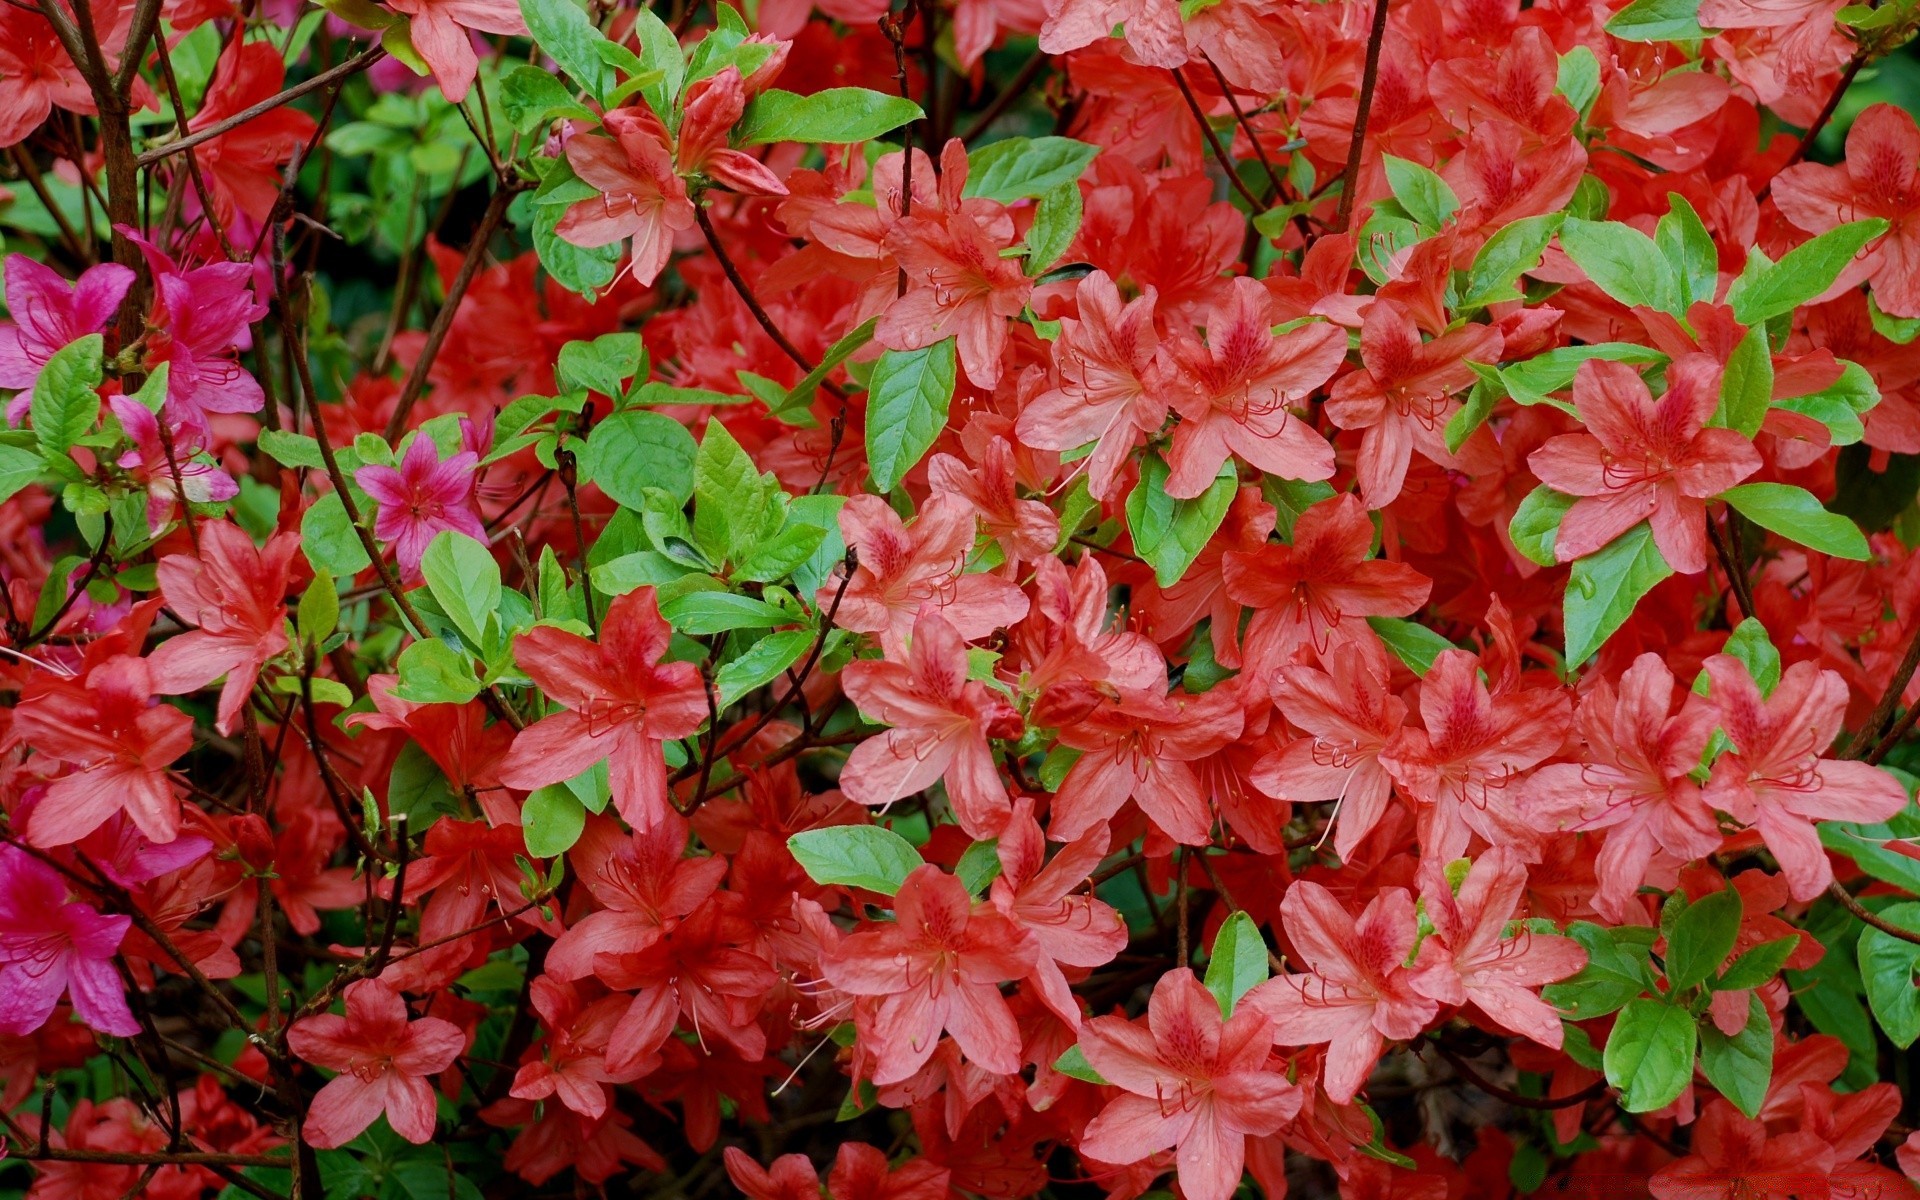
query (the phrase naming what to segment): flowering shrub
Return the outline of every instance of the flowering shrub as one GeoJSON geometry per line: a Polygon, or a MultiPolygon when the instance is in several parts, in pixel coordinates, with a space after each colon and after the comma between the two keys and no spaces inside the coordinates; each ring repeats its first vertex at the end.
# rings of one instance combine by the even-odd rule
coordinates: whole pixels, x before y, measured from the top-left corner
{"type": "Polygon", "coordinates": [[[1920,8],[1703,0],[855,0],[574,4],[573,0],[10,0],[0,10],[5,325],[0,334],[0,1189],[42,1200],[744,1195],[757,1200],[1139,1197],[1920,1197],[1920,808],[1920,129],[1908,111],[1920,8]]]}

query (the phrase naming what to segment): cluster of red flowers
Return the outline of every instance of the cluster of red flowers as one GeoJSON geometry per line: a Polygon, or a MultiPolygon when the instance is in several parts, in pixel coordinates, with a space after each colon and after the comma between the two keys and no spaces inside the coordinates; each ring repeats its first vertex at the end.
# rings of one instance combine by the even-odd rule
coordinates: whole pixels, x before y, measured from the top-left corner
{"type": "Polygon", "coordinates": [[[0,141],[9,147],[0,478],[0,1185],[45,1200],[725,1193],[767,1200],[1294,1195],[1426,1200],[1535,1193],[1702,1198],[1920,1195],[1920,1100],[1905,1053],[1920,1035],[1920,126],[1885,96],[1920,8],[1734,0],[845,0],[576,5],[572,0],[21,0],[0,7],[0,141]]]}

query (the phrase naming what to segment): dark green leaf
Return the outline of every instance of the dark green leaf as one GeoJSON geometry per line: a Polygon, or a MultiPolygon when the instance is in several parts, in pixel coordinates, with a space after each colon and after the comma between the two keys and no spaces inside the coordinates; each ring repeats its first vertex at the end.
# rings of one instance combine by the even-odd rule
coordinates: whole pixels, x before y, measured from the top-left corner
{"type": "Polygon", "coordinates": [[[1708,1081],[1749,1118],[1757,1117],[1771,1081],[1775,1042],[1773,1030],[1764,1004],[1756,994],[1748,997],[1749,1015],[1745,1027],[1731,1038],[1721,1032],[1710,1019],[1700,1024],[1700,1065],[1708,1081]]]}
{"type": "Polygon", "coordinates": [[[1718,970],[1735,944],[1743,914],[1743,905],[1738,891],[1728,887],[1689,904],[1678,915],[1668,936],[1665,968],[1669,983],[1675,991],[1696,986],[1704,982],[1718,970]]]}
{"type": "Polygon", "coordinates": [[[764,601],[732,593],[713,591],[694,591],[661,604],[661,615],[677,630],[690,636],[703,636],[737,629],[754,628],[766,629],[795,622],[793,615],[764,601]]]}
{"type": "Polygon", "coordinates": [[[1368,624],[1400,661],[1418,676],[1424,676],[1440,652],[1459,648],[1443,636],[1418,622],[1399,618],[1374,616],[1366,618],[1368,624]]]}
{"type": "MultiPolygon", "coordinates": [[[[1867,928],[1859,935],[1858,966],[1869,1004],[1882,1030],[1893,1044],[1904,1051],[1920,1038],[1920,946],[1875,928],[1867,928]]],[[[1892,905],[1878,914],[1883,921],[1920,935],[1920,901],[1892,905]]]]}
{"type": "Polygon", "coordinates": [[[1800,944],[1800,935],[1794,934],[1776,940],[1756,945],[1735,958],[1720,977],[1713,981],[1712,988],[1717,991],[1736,991],[1758,988],[1775,978],[1800,944]]]}

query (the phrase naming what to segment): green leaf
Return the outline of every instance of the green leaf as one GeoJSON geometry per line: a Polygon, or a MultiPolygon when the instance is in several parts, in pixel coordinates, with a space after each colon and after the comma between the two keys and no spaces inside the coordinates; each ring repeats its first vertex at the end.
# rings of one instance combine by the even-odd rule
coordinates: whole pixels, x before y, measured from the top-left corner
{"type": "Polygon", "coordinates": [[[693,495],[694,465],[698,449],[692,434],[681,423],[654,411],[628,410],[613,414],[593,428],[580,461],[581,473],[620,505],[637,510],[646,508],[645,489],[658,487],[683,504],[693,495]]]}
{"type": "Polygon", "coordinates": [[[1695,302],[1712,301],[1717,290],[1719,273],[1717,248],[1700,218],[1688,201],[1676,193],[1669,193],[1670,211],[1658,221],[1655,234],[1655,242],[1671,266],[1678,286],[1678,304],[1682,313],[1695,302]]]}
{"type": "Polygon", "coordinates": [[[1644,946],[1620,938],[1616,930],[1588,922],[1574,922],[1566,931],[1587,953],[1588,962],[1576,976],[1547,986],[1542,992],[1543,998],[1575,1020],[1587,1020],[1616,1011],[1631,1000],[1652,990],[1653,981],[1644,946]]]}
{"type": "Polygon", "coordinates": [[[1605,28],[1608,33],[1625,41],[1638,42],[1662,42],[1696,40],[1708,36],[1697,20],[1701,0],[1635,0],[1607,21],[1605,28]]]}
{"type": "Polygon", "coordinates": [[[324,470],[325,462],[314,437],[272,429],[262,429],[257,438],[257,447],[286,467],[301,469],[324,470]]]}
{"type": "Polygon", "coordinates": [[[822,357],[818,365],[790,390],[778,405],[769,405],[770,414],[788,424],[813,426],[814,420],[807,411],[814,402],[818,389],[832,370],[872,340],[878,317],[867,320],[834,343],[822,357]]]}
{"type": "Polygon", "coordinates": [[[1482,245],[1468,271],[1464,294],[1458,306],[1462,310],[1520,298],[1520,293],[1514,285],[1520,276],[1538,267],[1545,249],[1564,221],[1564,214],[1552,213],[1512,221],[1504,226],[1482,245]]]}
{"type": "MultiPolygon", "coordinates": [[[[641,91],[648,104],[663,120],[670,119],[686,73],[686,61],[678,39],[671,28],[649,8],[643,5],[631,10],[634,15],[633,33],[641,45],[643,62],[648,68],[661,72],[661,80],[644,85],[641,91]]],[[[743,78],[751,74],[749,70],[742,70],[743,78]]]]}
{"type": "Polygon", "coordinates": [[[805,96],[775,89],[764,92],[750,103],[736,133],[741,144],[747,145],[786,142],[841,145],[869,141],[925,116],[920,107],[906,98],[864,88],[844,87],[827,89],[805,96]]]}
{"type": "Polygon", "coordinates": [[[1757,945],[1738,956],[1711,985],[1714,991],[1737,991],[1758,988],[1771,981],[1784,967],[1785,963],[1799,946],[1800,937],[1797,933],[1757,945]]]}
{"type": "Polygon", "coordinates": [[[690,636],[703,636],[737,629],[754,628],[765,629],[793,623],[796,619],[793,614],[757,599],[731,593],[714,591],[694,591],[661,604],[661,615],[675,629],[690,636]]]}
{"type": "Polygon", "coordinates": [[[481,681],[474,675],[470,659],[448,643],[437,638],[426,638],[410,643],[399,655],[397,663],[399,683],[394,693],[402,699],[417,703],[446,703],[463,704],[475,698],[482,689],[481,681]]]}
{"type": "Polygon", "coordinates": [[[1159,586],[1168,588],[1179,581],[1221,524],[1239,487],[1234,462],[1226,462],[1206,492],[1194,499],[1178,500],[1168,496],[1165,485],[1170,471],[1159,455],[1149,454],[1141,464],[1139,481],[1126,501],[1127,520],[1136,552],[1152,566],[1159,586]]]}
{"type": "Polygon", "coordinates": [[[1723,375],[1719,402],[1713,421],[1715,425],[1732,429],[1750,438],[1757,434],[1772,403],[1775,374],[1765,325],[1756,325],[1750,329],[1733,350],[1723,375]]]}
{"type": "Polygon", "coordinates": [[[740,551],[733,565],[732,577],[736,579],[763,582],[771,582],[785,577],[807,562],[826,540],[827,531],[816,526],[790,521],[778,534],[740,551]]]}
{"type": "Polygon", "coordinates": [[[968,175],[963,195],[1009,203],[1022,199],[1037,199],[1062,184],[1077,181],[1099,151],[1099,147],[1064,137],[1051,136],[1035,138],[1015,137],[988,144],[970,153],[968,175]]]}
{"type": "Polygon", "coordinates": [[[1797,486],[1771,483],[1755,483],[1736,486],[1720,494],[1720,498],[1755,523],[1797,542],[1831,556],[1864,561],[1870,557],[1870,550],[1864,537],[1852,520],[1828,509],[1806,490],[1797,486]]]}
{"type": "Polygon", "coordinates": [[[723,710],[752,691],[773,681],[805,655],[813,643],[815,635],[811,630],[797,629],[768,633],[744,653],[719,668],[714,675],[719,707],[723,710]]]}
{"type": "Polygon", "coordinates": [[[516,67],[502,78],[499,92],[502,109],[514,129],[527,135],[557,119],[566,118],[596,120],[592,110],[580,104],[555,76],[534,66],[522,64],[516,67]]]}
{"type": "Polygon", "coordinates": [[[1870,549],[1864,535],[1851,519],[1828,510],[1809,491],[1794,485],[1771,483],[1750,483],[1736,486],[1721,494],[1721,498],[1747,519],[1786,538],[1830,556],[1863,561],[1870,557],[1870,549]]]}
{"type": "Polygon", "coordinates": [[[1709,1020],[1700,1024],[1700,1065],[1708,1081],[1749,1118],[1757,1117],[1771,1081],[1775,1041],[1772,1026],[1763,1003],[1757,995],[1750,995],[1748,1020],[1744,1028],[1730,1039],[1709,1020]]]}
{"type": "Polygon", "coordinates": [[[612,72],[599,53],[598,44],[606,39],[592,24],[583,9],[570,0],[520,0],[520,11],[537,45],[579,84],[602,101],[613,82],[612,72]]]}
{"type": "Polygon", "coordinates": [[[1784,255],[1778,263],[1772,263],[1756,250],[1750,251],[1746,268],[1731,285],[1724,300],[1740,323],[1753,326],[1790,312],[1826,292],[1867,244],[1885,232],[1888,223],[1878,217],[1842,225],[1819,235],[1784,255]]]}
{"type": "Polygon", "coordinates": [[[1407,214],[1422,226],[1436,231],[1459,209],[1459,201],[1452,189],[1437,173],[1417,163],[1390,154],[1383,157],[1386,176],[1393,195],[1407,214]]]}
{"type": "Polygon", "coordinates": [[[1607,295],[1627,306],[1646,306],[1677,314],[1685,311],[1678,303],[1679,286],[1672,267],[1652,238],[1621,222],[1594,222],[1570,217],[1562,224],[1559,234],[1562,247],[1578,267],[1607,295]]]}
{"type": "MultiPolygon", "coordinates": [[[[1524,405],[1554,403],[1549,394],[1570,388],[1582,363],[1597,359],[1644,365],[1666,362],[1666,356],[1657,350],[1628,343],[1601,343],[1589,345],[1559,348],[1502,369],[1502,378],[1515,401],[1524,405]]],[[[1572,405],[1558,404],[1574,416],[1572,405]]]]}
{"type": "Polygon", "coordinates": [[[591,340],[572,340],[562,346],[557,357],[556,377],[562,391],[588,390],[616,399],[624,394],[626,380],[633,378],[641,369],[645,359],[640,337],[635,333],[610,333],[591,340]]]}
{"type": "Polygon", "coordinates": [[[1574,562],[1565,598],[1566,662],[1570,667],[1585,662],[1629,618],[1638,602],[1653,587],[1673,573],[1655,545],[1649,526],[1643,521],[1604,548],[1574,562]]]}
{"type": "Polygon", "coordinates": [[[46,362],[34,384],[29,407],[35,435],[45,455],[61,455],[93,429],[102,405],[97,391],[103,379],[103,336],[90,333],[55,352],[46,362]]]}
{"type": "Polygon", "coordinates": [[[1026,274],[1036,277],[1044,273],[1066,254],[1078,233],[1083,218],[1083,202],[1078,183],[1069,181],[1061,183],[1040,197],[1035,209],[1034,219],[1026,240],[1027,253],[1026,274]]]}
{"type": "MultiPolygon", "coordinates": [[[[1860,974],[1872,1012],[1888,1039],[1904,1051],[1920,1038],[1920,946],[1877,929],[1868,928],[1861,932],[1857,951],[1860,974]]],[[[1920,935],[1920,902],[1903,902],[1880,911],[1881,920],[1920,935]]]]}
{"type": "Polygon", "coordinates": [[[523,830],[528,853],[537,858],[552,858],[564,853],[576,843],[584,829],[586,810],[580,800],[563,784],[553,784],[541,787],[530,793],[522,810],[523,830]]]}
{"type": "Polygon", "coordinates": [[[911,351],[888,350],[881,355],[870,378],[866,425],[866,440],[869,468],[876,490],[889,493],[924,456],[946,425],[956,378],[955,341],[950,337],[924,349],[911,351]]]}
{"type": "Polygon", "coordinates": [[[33,450],[18,446],[0,445],[0,504],[10,498],[37,479],[43,470],[44,464],[41,455],[33,450]]]}
{"type": "Polygon", "coordinates": [[[733,559],[736,554],[753,546],[766,508],[766,489],[752,460],[719,421],[709,421],[697,452],[694,467],[695,508],[692,529],[695,541],[716,561],[733,559]]]}
{"type": "Polygon", "coordinates": [[[822,885],[854,887],[893,896],[911,872],[924,864],[917,850],[902,836],[881,826],[850,825],[805,831],[788,838],[789,849],[810,878],[822,885]]]}
{"type": "Polygon", "coordinates": [[[1229,916],[1216,935],[1205,977],[1205,985],[1220,1004],[1223,1016],[1230,1017],[1240,997],[1269,978],[1268,950],[1257,924],[1246,912],[1240,911],[1229,916]]]}
{"type": "MultiPolygon", "coordinates": [[[[1780,654],[1773,645],[1765,626],[1756,618],[1746,617],[1732,631],[1723,647],[1723,652],[1733,656],[1745,666],[1764,697],[1770,694],[1781,678],[1782,666],[1780,654]]],[[[1703,687],[1700,694],[1708,694],[1703,687]]]]}
{"type": "Polygon", "coordinates": [[[1497,368],[1480,364],[1468,363],[1480,376],[1475,382],[1465,403],[1449,418],[1444,433],[1449,451],[1456,454],[1476,430],[1481,427],[1507,393],[1497,368]]]}
{"type": "Polygon", "coordinates": [[[1577,45],[1560,57],[1556,78],[1556,91],[1565,98],[1583,119],[1601,91],[1601,73],[1597,58],[1591,49],[1584,45],[1577,45]]]}
{"type": "Polygon", "coordinates": [[[1738,891],[1729,887],[1691,903],[1678,915],[1668,936],[1665,969],[1669,984],[1676,991],[1697,986],[1716,973],[1734,947],[1743,915],[1743,905],[1738,891]]]}
{"type": "Polygon", "coordinates": [[[364,546],[347,515],[340,494],[331,491],[315,501],[301,517],[301,547],[314,570],[328,572],[342,578],[350,578],[370,565],[364,546]]]}
{"type": "Polygon", "coordinates": [[[389,812],[408,821],[410,831],[415,834],[423,833],[437,817],[457,813],[461,804],[444,774],[416,742],[408,740],[397,755],[389,777],[387,796],[389,812]]]}
{"type": "Polygon", "coordinates": [[[1052,1064],[1055,1071],[1083,1081],[1105,1086],[1110,1086],[1107,1080],[1098,1073],[1087,1060],[1080,1046],[1077,1044],[1070,1047],[1052,1064]]]}
{"type": "Polygon", "coordinates": [[[1577,498],[1541,485],[1524,497],[1509,525],[1509,536],[1516,549],[1530,561],[1542,566],[1553,566],[1557,561],[1554,548],[1560,523],[1577,498]]]}
{"type": "Polygon", "coordinates": [[[1671,1005],[1662,999],[1643,997],[1625,1004],[1608,1039],[1603,1056],[1606,1080],[1621,1093],[1620,1105],[1629,1112],[1646,1112],[1661,1109],[1679,1096],[1693,1075],[1697,1035],[1694,1019],[1686,1008],[1671,1005]]]}
{"type": "Polygon", "coordinates": [[[998,853],[998,839],[988,839],[972,843],[956,863],[955,874],[970,895],[981,896],[996,877],[1001,874],[1002,866],[998,853]]]}
{"type": "Polygon", "coordinates": [[[1777,407],[1818,420],[1827,426],[1835,446],[1855,445],[1863,439],[1865,430],[1861,417],[1880,403],[1882,396],[1875,379],[1858,363],[1841,360],[1842,375],[1835,383],[1820,391],[1777,401],[1777,407]]]}
{"type": "Polygon", "coordinates": [[[300,640],[316,647],[330,637],[337,626],[340,608],[337,588],[332,575],[324,571],[317,571],[312,582],[301,595],[297,608],[296,625],[300,640]]]}
{"type": "Polygon", "coordinates": [[[1416,675],[1423,676],[1428,672],[1439,653],[1458,648],[1442,635],[1419,623],[1401,618],[1371,616],[1366,618],[1368,624],[1394,654],[1416,675]]]}
{"type": "Polygon", "coordinates": [[[485,644],[489,618],[501,604],[501,579],[498,564],[485,546],[466,534],[446,529],[436,535],[422,556],[421,573],[430,592],[472,648],[479,651],[485,644]]]}

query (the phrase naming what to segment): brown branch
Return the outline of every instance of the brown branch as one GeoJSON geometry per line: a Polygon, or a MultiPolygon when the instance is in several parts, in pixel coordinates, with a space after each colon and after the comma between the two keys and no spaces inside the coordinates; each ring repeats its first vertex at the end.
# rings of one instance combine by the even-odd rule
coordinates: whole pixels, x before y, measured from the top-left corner
{"type": "Polygon", "coordinates": [[[1869,51],[1863,47],[1852,57],[1822,109],[1817,115],[1786,162],[1768,181],[1757,194],[1756,201],[1763,201],[1769,196],[1772,185],[1781,172],[1803,161],[1819,135],[1835,114],[1844,96],[1870,57],[1869,51]]]}
{"type": "Polygon", "coordinates": [[[1459,1076],[1480,1090],[1512,1106],[1537,1111],[1548,1111],[1574,1107],[1603,1094],[1609,1085],[1603,1078],[1576,1093],[1556,1098],[1530,1097],[1489,1081],[1468,1064],[1465,1059],[1438,1041],[1428,1042],[1459,1076]]]}
{"type": "Polygon", "coordinates": [[[377,45],[360,54],[200,130],[142,153],[135,161],[140,168],[149,167],[173,155],[196,147],[303,96],[371,67],[386,55],[384,49],[377,45]]]}
{"type": "Polygon", "coordinates": [[[1265,206],[1248,188],[1199,104],[1180,68],[1169,68],[1169,73],[1176,83],[1192,116],[1200,128],[1210,149],[1226,175],[1229,183],[1247,203],[1254,214],[1265,210],[1265,206]]]}
{"type": "Polygon", "coordinates": [[[1836,880],[1828,885],[1828,893],[1854,916],[1875,929],[1908,943],[1920,945],[1920,934],[1889,922],[1866,908],[1841,885],[1836,880]]]}
{"type": "Polygon", "coordinates": [[[1906,650],[1889,679],[1888,685],[1846,750],[1844,757],[1857,758],[1878,738],[1886,727],[1920,664],[1920,622],[1916,622],[1915,628],[1906,650]]]}
{"type": "Polygon", "coordinates": [[[1387,25],[1389,0],[1375,0],[1361,86],[1347,160],[1341,177],[1342,185],[1337,217],[1332,228],[1336,232],[1344,232],[1350,223],[1362,160],[1371,107],[1377,82],[1380,56],[1387,25]]]}
{"type": "MultiPolygon", "coordinates": [[[[779,349],[806,373],[811,373],[816,367],[794,345],[778,327],[763,307],[723,246],[712,223],[705,206],[697,206],[695,210],[696,220],[709,246],[727,278],[756,321],[779,349]]],[[[822,386],[837,396],[844,397],[831,383],[823,381],[822,386]]]]}
{"type": "Polygon", "coordinates": [[[449,332],[462,301],[486,254],[488,246],[503,222],[513,198],[522,187],[517,179],[500,179],[488,206],[423,344],[421,351],[406,380],[385,432],[386,439],[391,443],[405,431],[411,410],[425,388],[428,374],[449,332]]]}

